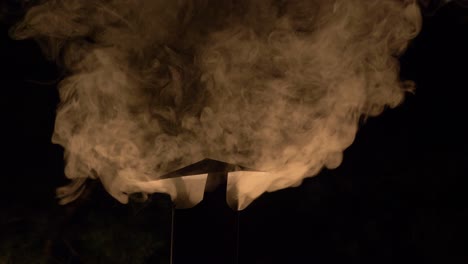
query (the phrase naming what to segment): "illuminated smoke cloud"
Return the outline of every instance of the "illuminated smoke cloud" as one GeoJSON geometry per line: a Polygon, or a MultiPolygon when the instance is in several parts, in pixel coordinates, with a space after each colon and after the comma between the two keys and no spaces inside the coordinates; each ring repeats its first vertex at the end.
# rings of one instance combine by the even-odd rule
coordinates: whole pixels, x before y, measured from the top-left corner
{"type": "Polygon", "coordinates": [[[69,73],[59,86],[61,102],[58,108],[53,141],[63,146],[66,152],[66,176],[73,180],[72,184],[58,190],[63,203],[75,199],[85,178],[99,178],[109,193],[125,204],[130,193],[169,192],[175,200],[178,195],[178,185],[170,181],[156,181],[161,175],[206,158],[229,162],[262,171],[259,175],[242,177],[242,173],[236,173],[231,182],[238,192],[227,199],[239,199],[238,209],[242,209],[264,192],[299,185],[303,179],[317,174],[322,167],[335,168],[341,163],[343,150],[353,143],[360,117],[378,115],[387,107],[394,107],[401,103],[410,85],[399,80],[399,57],[421,28],[419,8],[414,0],[177,0],[49,0],[29,10],[23,21],[11,32],[18,39],[35,38],[48,56],[58,61],[69,73]]]}

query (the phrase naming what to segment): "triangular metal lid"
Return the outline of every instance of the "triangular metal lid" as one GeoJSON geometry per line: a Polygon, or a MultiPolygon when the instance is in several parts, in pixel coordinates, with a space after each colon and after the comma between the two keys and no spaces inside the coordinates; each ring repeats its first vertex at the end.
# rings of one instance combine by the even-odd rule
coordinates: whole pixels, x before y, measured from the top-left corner
{"type": "Polygon", "coordinates": [[[206,175],[206,181],[199,181],[200,184],[204,184],[206,186],[199,186],[199,184],[189,186],[187,185],[180,189],[183,198],[177,201],[174,201],[179,208],[189,208],[195,205],[196,203],[183,204],[185,200],[192,196],[200,198],[192,199],[195,201],[201,201],[203,198],[203,193],[212,191],[221,185],[226,193],[226,202],[233,210],[239,210],[239,205],[237,199],[237,192],[236,188],[229,187],[229,173],[243,171],[260,172],[240,165],[228,163],[212,159],[204,159],[200,161],[176,170],[161,176],[159,180],[179,180],[186,181],[193,177],[200,177],[200,175],[206,175]]]}
{"type": "Polygon", "coordinates": [[[177,177],[197,175],[204,174],[222,174],[235,171],[256,171],[246,167],[234,164],[224,162],[212,159],[204,159],[200,161],[187,166],[176,170],[161,176],[160,179],[177,178],[177,177]]]}

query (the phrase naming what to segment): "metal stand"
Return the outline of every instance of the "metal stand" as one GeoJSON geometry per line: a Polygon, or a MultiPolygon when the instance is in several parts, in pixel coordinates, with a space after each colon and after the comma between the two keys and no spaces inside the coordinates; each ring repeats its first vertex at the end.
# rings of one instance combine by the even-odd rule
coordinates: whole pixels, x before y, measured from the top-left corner
{"type": "MultiPolygon", "coordinates": [[[[195,263],[202,263],[206,264],[215,263],[226,263],[239,264],[240,240],[239,241],[240,222],[240,213],[231,209],[226,202],[226,182],[220,184],[213,192],[206,193],[203,201],[195,207],[188,209],[172,209],[171,242],[171,264],[195,263]]],[[[213,173],[208,176],[211,180],[219,182],[219,177],[226,179],[228,173],[213,173]]]]}
{"type": "Polygon", "coordinates": [[[175,205],[173,204],[171,211],[171,223],[170,244],[170,264],[173,264],[174,262],[174,231],[175,209],[175,205]]]}

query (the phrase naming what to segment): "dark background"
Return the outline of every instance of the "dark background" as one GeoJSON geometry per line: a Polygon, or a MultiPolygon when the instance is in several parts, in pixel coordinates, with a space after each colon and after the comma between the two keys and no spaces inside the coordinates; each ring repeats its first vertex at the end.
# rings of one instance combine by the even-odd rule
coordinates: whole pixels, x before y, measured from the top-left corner
{"type": "MultiPolygon", "coordinates": [[[[175,211],[174,228],[174,263],[231,263],[237,257],[240,263],[468,263],[468,132],[467,126],[468,52],[468,9],[450,3],[434,15],[425,17],[423,29],[401,60],[401,77],[416,81],[417,93],[408,96],[404,104],[362,124],[354,144],[346,150],[343,164],[336,170],[325,170],[316,177],[306,180],[301,186],[263,195],[245,210],[238,214],[225,207],[222,190],[208,195],[203,203],[191,210],[175,211]]],[[[0,42],[0,105],[1,109],[0,168],[0,263],[169,263],[172,209],[169,199],[163,195],[156,195],[148,202],[119,205],[96,184],[86,199],[65,207],[57,205],[53,189],[64,183],[62,149],[50,143],[58,97],[56,85],[64,73],[44,58],[35,42],[10,40],[7,31],[19,13],[1,11],[2,23],[0,42]]]]}

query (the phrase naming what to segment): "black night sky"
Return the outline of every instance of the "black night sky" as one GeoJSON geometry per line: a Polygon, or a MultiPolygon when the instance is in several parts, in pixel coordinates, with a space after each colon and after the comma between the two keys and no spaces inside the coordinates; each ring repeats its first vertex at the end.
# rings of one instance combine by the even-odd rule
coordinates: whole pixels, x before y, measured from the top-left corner
{"type": "Polygon", "coordinates": [[[69,206],[59,206],[54,196],[55,188],[67,182],[63,174],[63,149],[50,142],[54,124],[55,108],[58,102],[56,86],[65,73],[44,58],[37,44],[33,40],[17,41],[8,38],[8,29],[14,20],[13,15],[2,20],[0,47],[1,124],[0,233],[0,263],[170,263],[171,221],[174,220],[174,263],[392,263],[468,263],[468,112],[466,91],[468,87],[468,9],[450,3],[433,16],[425,17],[422,31],[401,59],[401,78],[416,81],[417,89],[414,95],[408,95],[404,104],[362,124],[353,145],[346,150],[343,163],[337,170],[324,170],[318,176],[306,180],[301,186],[263,195],[245,210],[237,214],[225,205],[222,191],[206,194],[206,200],[191,210],[175,210],[173,219],[170,201],[163,195],[155,195],[147,202],[122,205],[108,196],[97,183],[85,198],[69,206]]]}

